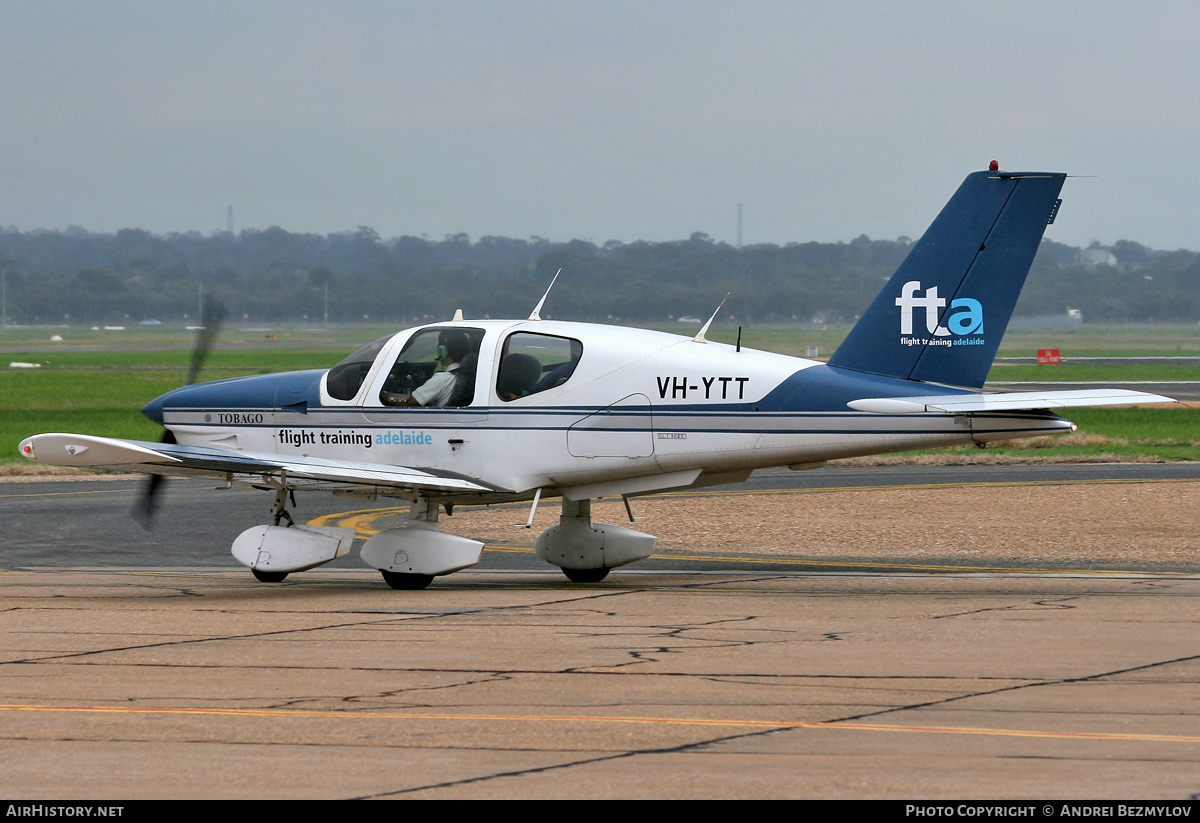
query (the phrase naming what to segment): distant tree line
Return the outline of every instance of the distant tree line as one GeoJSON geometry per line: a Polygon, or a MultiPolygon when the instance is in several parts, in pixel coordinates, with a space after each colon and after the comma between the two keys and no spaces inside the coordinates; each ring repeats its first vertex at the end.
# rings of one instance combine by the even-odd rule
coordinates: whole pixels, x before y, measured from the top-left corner
{"type": "MultiPolygon", "coordinates": [[[[737,248],[699,233],[675,242],[554,242],[536,237],[527,240],[485,236],[473,242],[464,233],[437,240],[408,236],[385,241],[371,228],[329,235],[297,234],[275,227],[260,231],[156,235],[134,228],[103,235],[76,228],[61,231],[0,229],[0,263],[10,324],[122,324],[150,320],[178,322],[196,318],[201,293],[216,293],[235,318],[256,322],[323,321],[327,306],[329,322],[409,323],[449,317],[459,307],[470,317],[525,317],[560,267],[564,273],[542,315],[567,319],[630,322],[664,322],[684,316],[707,317],[728,293],[724,319],[743,323],[848,322],[860,313],[907,254],[910,240],[872,240],[864,235],[848,242],[761,244],[737,248]]],[[[1110,247],[1076,248],[1044,240],[1017,309],[1019,315],[1055,314],[1080,308],[1086,321],[1200,321],[1200,255],[1190,251],[1160,252],[1123,239],[1110,247]]]]}

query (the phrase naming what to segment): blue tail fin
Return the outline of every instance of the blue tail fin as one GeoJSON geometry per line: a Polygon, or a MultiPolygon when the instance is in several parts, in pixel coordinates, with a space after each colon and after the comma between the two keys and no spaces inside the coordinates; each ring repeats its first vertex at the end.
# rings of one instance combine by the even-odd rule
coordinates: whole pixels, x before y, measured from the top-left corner
{"type": "Polygon", "coordinates": [[[978,388],[983,385],[1047,224],[1054,219],[1066,174],[983,171],[969,175],[864,314],[829,361],[828,365],[881,375],[978,388]]]}

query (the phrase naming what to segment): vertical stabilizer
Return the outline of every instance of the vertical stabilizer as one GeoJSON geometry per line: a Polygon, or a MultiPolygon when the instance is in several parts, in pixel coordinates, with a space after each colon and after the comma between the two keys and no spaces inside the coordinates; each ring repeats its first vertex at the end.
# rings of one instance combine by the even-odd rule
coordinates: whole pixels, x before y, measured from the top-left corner
{"type": "Polygon", "coordinates": [[[1048,222],[1052,222],[1066,174],[986,171],[969,175],[828,362],[832,366],[894,377],[979,388],[983,385],[1048,222]]]}

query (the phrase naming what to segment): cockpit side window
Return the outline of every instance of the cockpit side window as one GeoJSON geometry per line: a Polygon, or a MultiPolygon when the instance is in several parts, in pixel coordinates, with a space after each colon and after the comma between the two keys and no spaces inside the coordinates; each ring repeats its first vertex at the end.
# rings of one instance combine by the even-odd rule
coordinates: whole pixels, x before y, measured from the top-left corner
{"type": "Polygon", "coordinates": [[[354,399],[361,387],[371,367],[382,348],[395,335],[387,335],[358,350],[341,361],[327,372],[326,387],[330,396],[336,399],[346,401],[354,399]]]}
{"type": "Polygon", "coordinates": [[[582,342],[573,339],[529,332],[518,332],[509,336],[504,344],[497,380],[497,393],[502,400],[510,401],[542,392],[564,384],[572,375],[582,355],[582,342]]]}
{"type": "Polygon", "coordinates": [[[479,349],[484,333],[483,329],[455,327],[426,329],[415,333],[406,343],[394,362],[380,391],[379,400],[382,405],[409,405],[408,398],[416,398],[417,405],[445,407],[469,405],[474,396],[475,372],[479,349]]]}

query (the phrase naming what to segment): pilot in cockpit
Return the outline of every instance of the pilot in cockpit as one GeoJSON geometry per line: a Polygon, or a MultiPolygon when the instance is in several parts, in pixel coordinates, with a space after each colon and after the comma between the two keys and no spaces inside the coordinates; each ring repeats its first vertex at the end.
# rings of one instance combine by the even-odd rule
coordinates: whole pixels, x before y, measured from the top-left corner
{"type": "Polygon", "coordinates": [[[460,332],[448,331],[443,332],[439,340],[436,357],[439,364],[443,369],[434,373],[426,382],[412,391],[411,395],[389,394],[383,398],[386,405],[429,406],[447,406],[457,385],[460,367],[464,359],[470,354],[471,344],[467,335],[460,332]]]}

